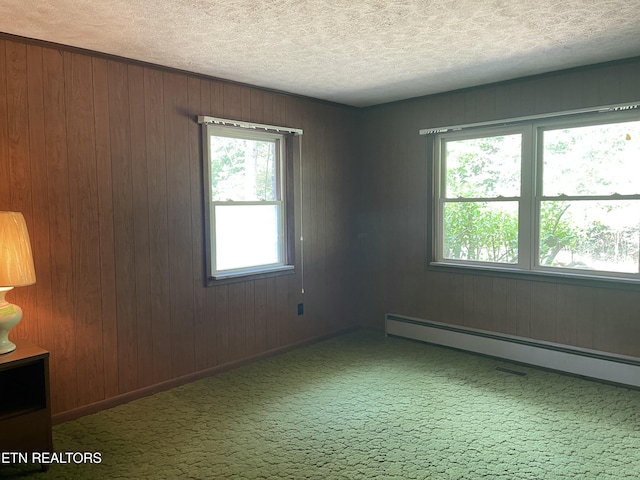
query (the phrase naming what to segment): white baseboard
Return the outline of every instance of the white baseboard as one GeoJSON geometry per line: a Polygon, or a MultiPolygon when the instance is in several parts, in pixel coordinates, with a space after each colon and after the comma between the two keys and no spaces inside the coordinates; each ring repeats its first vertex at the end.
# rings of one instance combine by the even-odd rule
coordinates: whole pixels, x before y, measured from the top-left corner
{"type": "Polygon", "coordinates": [[[385,319],[385,329],[387,334],[455,348],[477,353],[601,380],[638,387],[640,387],[640,358],[631,357],[547,342],[537,341],[532,339],[418,319],[395,314],[386,314],[385,319]]]}

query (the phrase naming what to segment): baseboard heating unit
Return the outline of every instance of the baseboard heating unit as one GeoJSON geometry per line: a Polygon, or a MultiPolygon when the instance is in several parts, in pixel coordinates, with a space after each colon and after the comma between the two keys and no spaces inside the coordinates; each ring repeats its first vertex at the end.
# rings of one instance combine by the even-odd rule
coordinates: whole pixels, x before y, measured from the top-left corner
{"type": "Polygon", "coordinates": [[[582,376],[636,387],[640,387],[640,358],[612,354],[605,352],[574,347],[548,342],[538,341],[526,338],[419,319],[388,313],[385,317],[385,334],[426,342],[522,363],[582,376]]]}

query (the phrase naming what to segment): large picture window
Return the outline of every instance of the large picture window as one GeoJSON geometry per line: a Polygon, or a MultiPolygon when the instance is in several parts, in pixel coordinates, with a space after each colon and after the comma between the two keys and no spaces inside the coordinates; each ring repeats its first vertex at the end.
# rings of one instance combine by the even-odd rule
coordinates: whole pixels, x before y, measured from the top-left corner
{"type": "Polygon", "coordinates": [[[437,264],[552,274],[640,280],[640,112],[633,108],[618,112],[560,116],[553,118],[514,122],[510,125],[442,129],[434,134],[434,248],[433,263],[437,264]]]}
{"type": "Polygon", "coordinates": [[[287,188],[292,171],[287,161],[287,141],[291,135],[267,130],[209,123],[203,126],[204,145],[207,228],[209,278],[214,280],[258,274],[270,273],[293,269],[291,250],[293,221],[288,207],[293,195],[287,188]]]}

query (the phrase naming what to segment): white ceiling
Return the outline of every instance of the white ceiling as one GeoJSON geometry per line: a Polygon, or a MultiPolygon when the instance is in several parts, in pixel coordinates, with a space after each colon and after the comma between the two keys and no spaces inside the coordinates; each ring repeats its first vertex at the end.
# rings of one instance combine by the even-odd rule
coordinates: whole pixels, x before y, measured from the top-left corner
{"type": "Polygon", "coordinates": [[[221,78],[356,106],[370,105],[573,67],[640,55],[640,1],[634,0],[106,0],[2,0],[0,7],[0,31],[8,33],[97,51],[221,78]]]}

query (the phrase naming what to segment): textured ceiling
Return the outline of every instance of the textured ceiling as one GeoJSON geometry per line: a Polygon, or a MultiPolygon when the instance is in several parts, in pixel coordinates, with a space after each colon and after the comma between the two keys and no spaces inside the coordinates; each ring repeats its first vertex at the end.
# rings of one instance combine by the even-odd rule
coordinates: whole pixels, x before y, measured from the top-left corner
{"type": "Polygon", "coordinates": [[[365,106],[567,68],[640,55],[640,5],[638,0],[164,0],[2,0],[0,8],[0,31],[121,56],[236,81],[357,106],[365,106]]]}

